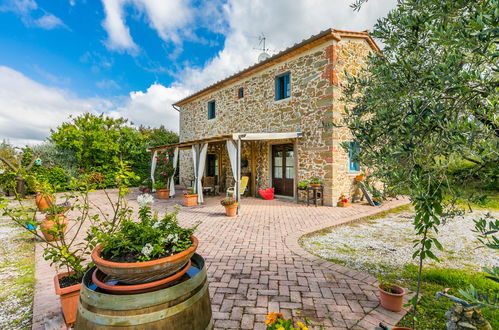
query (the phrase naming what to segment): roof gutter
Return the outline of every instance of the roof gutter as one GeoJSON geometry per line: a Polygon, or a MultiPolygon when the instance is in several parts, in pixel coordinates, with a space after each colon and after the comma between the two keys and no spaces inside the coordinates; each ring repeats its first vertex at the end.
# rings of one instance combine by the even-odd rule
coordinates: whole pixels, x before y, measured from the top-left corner
{"type": "Polygon", "coordinates": [[[180,112],[180,109],[173,104],[172,103],[172,107],[179,112],[180,112]]]}

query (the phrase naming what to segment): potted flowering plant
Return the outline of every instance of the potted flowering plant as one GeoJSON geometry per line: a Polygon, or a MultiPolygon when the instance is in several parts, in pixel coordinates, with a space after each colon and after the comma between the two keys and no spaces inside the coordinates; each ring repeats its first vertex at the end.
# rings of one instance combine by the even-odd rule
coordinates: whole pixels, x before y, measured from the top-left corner
{"type": "Polygon", "coordinates": [[[298,320],[295,325],[292,319],[285,319],[282,313],[271,312],[267,316],[265,322],[267,326],[266,330],[308,330],[308,327],[298,320]]]}
{"type": "Polygon", "coordinates": [[[191,189],[183,191],[183,205],[187,207],[194,206],[198,205],[197,204],[197,200],[198,194],[195,194],[193,188],[191,188],[191,189]]]}
{"type": "Polygon", "coordinates": [[[120,213],[119,224],[114,223],[115,229],[104,232],[95,227],[94,232],[99,243],[93,251],[91,256],[94,263],[101,272],[127,284],[137,284],[155,281],[167,277],[181,269],[188,263],[198,246],[198,240],[192,235],[195,228],[183,228],[179,226],[176,218],[178,210],[167,212],[160,218],[157,212],[152,212],[150,205],[153,201],[152,195],[146,194],[139,196],[137,200],[140,205],[137,222],[132,211],[126,206],[120,213]]]}
{"type": "Polygon", "coordinates": [[[312,179],[309,182],[310,186],[313,188],[317,188],[321,187],[322,183],[320,179],[316,177],[312,179]]]}
{"type": "Polygon", "coordinates": [[[230,217],[236,216],[237,210],[238,205],[235,199],[231,197],[227,197],[223,199],[222,199],[220,203],[224,206],[226,211],[226,215],[230,217]]]}
{"type": "Polygon", "coordinates": [[[347,207],[351,205],[348,198],[343,194],[342,193],[338,199],[338,206],[341,207],[347,207]]]}
{"type": "Polygon", "coordinates": [[[175,172],[173,165],[173,159],[171,150],[169,149],[163,151],[159,151],[157,155],[155,156],[157,161],[156,164],[156,170],[155,183],[153,187],[156,189],[157,197],[160,199],[165,199],[169,198],[170,191],[169,189],[171,180],[173,180],[173,176],[175,172]]]}

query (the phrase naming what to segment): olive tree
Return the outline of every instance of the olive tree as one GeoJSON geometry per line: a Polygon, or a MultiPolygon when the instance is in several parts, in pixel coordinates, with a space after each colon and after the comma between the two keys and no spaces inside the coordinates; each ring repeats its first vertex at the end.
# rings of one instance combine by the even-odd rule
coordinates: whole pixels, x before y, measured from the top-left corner
{"type": "MultiPolygon", "coordinates": [[[[365,167],[374,169],[373,176],[383,182],[392,192],[408,194],[415,208],[414,227],[419,237],[415,245],[414,257],[419,259],[418,291],[412,301],[415,313],[418,300],[422,265],[425,258],[436,258],[432,247],[442,248],[434,236],[443,217],[450,214],[453,202],[457,198],[476,198],[476,193],[465,187],[469,184],[497,189],[499,137],[498,98],[498,68],[499,0],[399,0],[396,8],[376,23],[372,35],[381,42],[384,50],[369,57],[364,72],[349,78],[346,90],[345,120],[360,148],[358,159],[365,167]]],[[[366,0],[359,0],[353,5],[356,10],[366,0]]]]}

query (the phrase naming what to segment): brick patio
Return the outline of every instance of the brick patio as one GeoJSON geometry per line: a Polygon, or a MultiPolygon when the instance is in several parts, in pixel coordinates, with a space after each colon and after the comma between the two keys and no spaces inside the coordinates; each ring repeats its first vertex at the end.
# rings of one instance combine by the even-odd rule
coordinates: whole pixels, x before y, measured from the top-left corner
{"type": "MultiPolygon", "coordinates": [[[[288,316],[306,317],[314,323],[328,329],[373,329],[380,321],[393,326],[406,314],[387,312],[378,305],[376,279],[366,274],[351,270],[316,257],[303,250],[298,243],[298,238],[307,233],[348,222],[408,203],[406,199],[393,200],[380,207],[356,204],[348,208],[314,207],[276,200],[268,201],[252,198],[242,199],[241,215],[236,218],[225,217],[223,207],[219,205],[219,198],[206,198],[206,205],[190,208],[182,208],[178,219],[185,225],[201,222],[195,234],[200,242],[198,252],[206,259],[215,325],[216,329],[265,329],[263,322],[267,313],[272,311],[281,312],[288,316]]],[[[58,299],[53,288],[54,271],[42,257],[42,247],[39,243],[36,249],[36,280],[33,317],[33,329],[60,329],[62,320],[58,299]]],[[[160,209],[175,204],[178,200],[154,202],[155,208],[160,209]]],[[[95,192],[91,197],[105,204],[102,192],[95,192]]],[[[135,205],[136,194],[132,194],[130,204],[135,205]]]]}

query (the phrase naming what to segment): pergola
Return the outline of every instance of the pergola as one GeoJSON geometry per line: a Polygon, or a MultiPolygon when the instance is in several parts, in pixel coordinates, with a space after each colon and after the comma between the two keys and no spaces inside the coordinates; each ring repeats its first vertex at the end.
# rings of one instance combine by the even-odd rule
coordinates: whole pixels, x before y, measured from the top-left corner
{"type": "MultiPolygon", "coordinates": [[[[240,203],[241,157],[241,141],[247,141],[270,140],[293,139],[299,138],[303,132],[278,132],[276,133],[235,133],[187,141],[151,148],[148,150],[154,153],[151,166],[151,178],[154,184],[154,173],[156,165],[156,160],[155,156],[157,152],[169,148],[174,148],[174,157],[173,161],[175,170],[176,171],[178,164],[178,154],[179,150],[192,150],[193,165],[195,182],[194,185],[194,192],[198,194],[198,203],[202,204],[204,200],[203,197],[202,176],[204,172],[208,143],[221,142],[225,141],[230,161],[232,171],[235,182],[235,198],[238,204],[238,211],[239,213],[240,203]]],[[[175,194],[173,179],[170,182],[170,197],[175,194]]]]}

